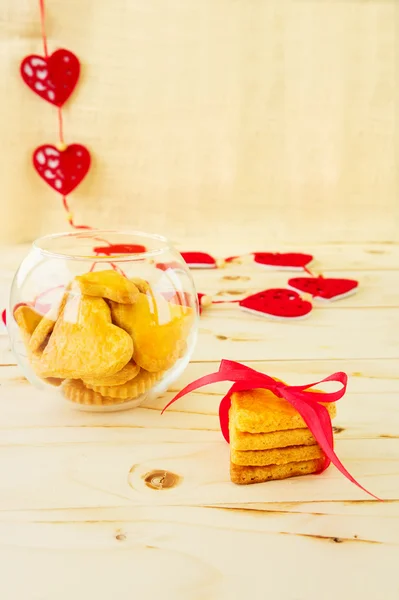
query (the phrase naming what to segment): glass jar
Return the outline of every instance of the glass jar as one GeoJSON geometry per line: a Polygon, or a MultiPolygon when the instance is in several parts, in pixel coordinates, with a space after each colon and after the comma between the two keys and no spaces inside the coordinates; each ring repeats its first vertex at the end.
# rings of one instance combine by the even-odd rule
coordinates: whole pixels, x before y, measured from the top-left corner
{"type": "Polygon", "coordinates": [[[8,327],[13,352],[27,379],[38,388],[51,390],[81,409],[90,410],[120,410],[140,405],[145,399],[163,393],[187,366],[195,346],[198,326],[198,301],[190,271],[180,255],[164,237],[137,232],[90,231],[51,235],[37,240],[17,271],[11,288],[8,327]]]}

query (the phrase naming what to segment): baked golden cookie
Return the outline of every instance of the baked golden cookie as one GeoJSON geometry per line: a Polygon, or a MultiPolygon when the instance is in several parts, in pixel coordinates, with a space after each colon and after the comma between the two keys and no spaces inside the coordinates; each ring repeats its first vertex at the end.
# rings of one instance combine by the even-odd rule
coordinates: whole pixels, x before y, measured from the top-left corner
{"type": "MultiPolygon", "coordinates": [[[[249,433],[264,433],[276,431],[289,430],[307,427],[299,413],[285,400],[276,396],[270,390],[264,389],[254,389],[252,390],[236,392],[232,394],[232,405],[235,416],[235,425],[238,430],[249,433]]],[[[324,405],[327,409],[332,419],[336,413],[336,408],[334,403],[325,403],[324,405]]]]}
{"type": "Polygon", "coordinates": [[[33,333],[29,342],[29,350],[35,354],[42,352],[47,344],[50,336],[54,328],[56,320],[61,313],[65,305],[67,298],[67,293],[62,293],[57,302],[55,302],[51,308],[41,320],[33,333]]]}
{"type": "Polygon", "coordinates": [[[306,446],[315,444],[316,440],[311,432],[308,428],[301,428],[276,431],[265,433],[251,433],[243,432],[237,429],[235,423],[235,413],[232,406],[229,415],[229,420],[230,442],[231,447],[238,451],[246,451],[267,450],[275,448],[282,448],[290,446],[306,446]]]}
{"type": "Polygon", "coordinates": [[[104,397],[102,395],[87,388],[81,380],[67,379],[62,387],[62,392],[67,399],[75,403],[83,405],[106,406],[123,403],[125,400],[112,398],[104,397]]]}
{"type": "MultiPolygon", "coordinates": [[[[40,362],[40,356],[30,350],[30,340],[36,329],[42,320],[42,316],[30,307],[25,305],[17,308],[14,313],[14,318],[20,329],[28,354],[29,359],[32,366],[37,375],[41,377],[40,362]]],[[[43,377],[44,381],[56,387],[60,386],[63,380],[59,378],[47,378],[43,377]]]]}
{"type": "Polygon", "coordinates": [[[69,294],[62,312],[58,318],[49,341],[40,358],[40,367],[45,376],[76,379],[89,379],[114,375],[119,371],[132,359],[133,345],[131,337],[122,329],[112,324],[110,310],[106,302],[101,298],[69,294]]]}
{"type": "Polygon", "coordinates": [[[97,386],[87,385],[88,388],[104,396],[108,396],[112,398],[117,398],[122,400],[133,399],[148,391],[155,383],[161,379],[164,373],[162,372],[151,373],[142,369],[141,369],[138,375],[131,380],[121,385],[115,386],[97,386]]]}
{"type": "Polygon", "coordinates": [[[22,305],[15,310],[13,314],[15,320],[21,332],[22,337],[25,343],[28,344],[33,333],[38,325],[42,319],[42,315],[38,313],[31,307],[26,305],[22,305]]]}
{"type": "Polygon", "coordinates": [[[150,292],[151,292],[151,287],[149,283],[149,282],[140,278],[130,278],[130,282],[131,280],[140,292],[146,294],[150,292]]]}
{"type": "Polygon", "coordinates": [[[323,453],[318,444],[306,446],[294,446],[283,448],[276,448],[267,450],[241,451],[231,448],[231,462],[237,465],[246,466],[257,466],[280,465],[297,462],[301,462],[324,457],[323,453]]]}
{"type": "Polygon", "coordinates": [[[49,319],[44,315],[33,333],[30,339],[29,343],[29,347],[32,353],[36,353],[42,351],[49,340],[49,337],[53,331],[56,321],[49,319]]]}
{"type": "Polygon", "coordinates": [[[84,379],[83,381],[85,385],[90,386],[116,386],[121,385],[131,380],[137,376],[140,370],[140,368],[135,362],[131,360],[119,371],[113,375],[91,379],[84,379]]]}
{"type": "Polygon", "coordinates": [[[233,483],[245,485],[247,484],[260,483],[303,475],[311,474],[319,472],[322,468],[324,463],[324,459],[315,459],[306,461],[289,463],[284,465],[256,466],[241,466],[230,463],[230,476],[233,483]]]}
{"type": "Polygon", "coordinates": [[[134,347],[133,359],[140,367],[150,372],[167,371],[185,351],[186,340],[193,316],[192,310],[188,307],[177,306],[169,303],[161,296],[140,294],[134,305],[127,305],[111,302],[112,321],[131,335],[134,347]]]}
{"type": "Polygon", "coordinates": [[[95,271],[76,277],[81,293],[90,296],[106,298],[122,304],[130,304],[135,302],[139,294],[139,290],[133,282],[114,270],[104,270],[100,271],[95,271]]]}

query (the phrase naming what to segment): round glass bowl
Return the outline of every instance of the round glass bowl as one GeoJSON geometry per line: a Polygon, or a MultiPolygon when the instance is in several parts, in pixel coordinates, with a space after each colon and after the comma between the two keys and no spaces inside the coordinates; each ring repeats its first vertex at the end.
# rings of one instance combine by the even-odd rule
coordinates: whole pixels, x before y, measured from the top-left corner
{"type": "Polygon", "coordinates": [[[18,269],[12,285],[7,325],[14,354],[27,379],[37,387],[50,389],[76,406],[86,410],[119,410],[140,405],[146,398],[160,395],[181,374],[188,364],[195,345],[198,325],[198,301],[193,281],[188,267],[181,256],[164,237],[137,232],[118,232],[97,230],[47,236],[36,241],[18,269]]]}

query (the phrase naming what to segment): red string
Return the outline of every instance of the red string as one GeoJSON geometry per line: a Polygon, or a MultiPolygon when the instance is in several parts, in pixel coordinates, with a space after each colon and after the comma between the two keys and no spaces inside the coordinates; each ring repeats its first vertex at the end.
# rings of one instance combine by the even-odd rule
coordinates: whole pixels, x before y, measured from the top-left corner
{"type": "Polygon", "coordinates": [[[48,53],[47,40],[45,26],[45,1],[43,0],[39,0],[40,13],[41,27],[41,32],[43,44],[44,54],[45,57],[48,58],[48,53]]]}
{"type": "Polygon", "coordinates": [[[71,213],[67,198],[65,195],[62,199],[64,208],[66,210],[67,214],[67,218],[70,225],[75,229],[93,230],[92,229],[92,227],[85,225],[79,225],[75,224],[73,218],[73,214],[71,213]]]}
{"type": "MultiPolygon", "coordinates": [[[[45,17],[45,0],[39,0],[41,28],[41,33],[42,37],[44,54],[47,59],[48,57],[48,50],[45,17]]],[[[81,225],[75,224],[73,214],[70,208],[67,197],[63,196],[62,200],[64,208],[67,214],[67,220],[71,227],[77,230],[93,230],[93,228],[87,225],[81,225]]],[[[61,145],[65,145],[63,119],[62,107],[58,107],[57,115],[58,117],[58,127],[59,141],[61,145]]],[[[113,269],[118,271],[123,274],[123,270],[114,263],[110,263],[113,269]]],[[[110,246],[112,244],[106,240],[99,238],[94,238],[95,240],[103,242],[110,246]]],[[[91,269],[92,271],[97,263],[93,263],[91,269]]]]}
{"type": "Polygon", "coordinates": [[[237,299],[233,300],[221,300],[213,301],[212,299],[212,304],[216,304],[233,303],[238,303],[242,301],[240,300],[237,299]]]}
{"type": "Polygon", "coordinates": [[[63,123],[63,119],[62,108],[60,107],[58,107],[58,119],[59,131],[59,135],[60,143],[62,144],[66,143],[64,142],[63,123]]]}

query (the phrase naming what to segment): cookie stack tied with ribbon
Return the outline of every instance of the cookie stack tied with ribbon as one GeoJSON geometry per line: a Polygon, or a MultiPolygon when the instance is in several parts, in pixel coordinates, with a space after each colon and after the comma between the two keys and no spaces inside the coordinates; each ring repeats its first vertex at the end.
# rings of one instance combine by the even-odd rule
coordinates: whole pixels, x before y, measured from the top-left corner
{"type": "MultiPolygon", "coordinates": [[[[237,484],[245,484],[258,483],[301,475],[316,473],[322,470],[324,461],[324,454],[318,443],[300,415],[284,398],[277,397],[270,389],[253,389],[245,391],[239,391],[232,394],[229,416],[230,450],[230,468],[231,480],[237,484]]],[[[336,416],[336,408],[334,403],[324,404],[331,418],[336,416]]]]}
{"type": "Polygon", "coordinates": [[[182,397],[202,387],[219,382],[231,382],[231,386],[219,403],[219,418],[221,431],[226,441],[231,444],[230,476],[233,483],[240,484],[258,483],[325,471],[332,462],[349,481],[374,498],[379,498],[365,489],[348,471],[335,453],[331,418],[336,415],[335,402],[345,395],[348,376],[342,371],[334,373],[315,383],[291,386],[240,363],[228,360],[222,360],[217,371],[204,376],[191,382],[169,401],[162,412],[182,397]],[[329,393],[314,388],[328,382],[338,384],[340,389],[329,393]]]}

